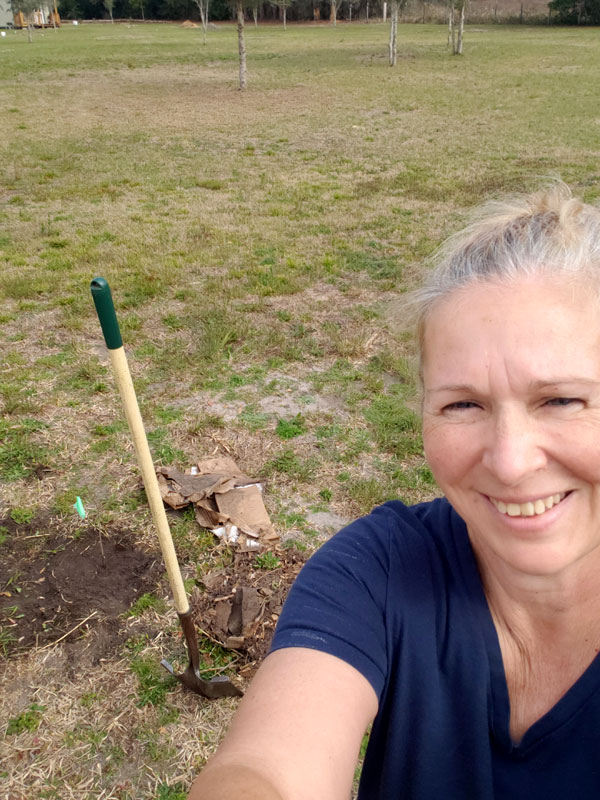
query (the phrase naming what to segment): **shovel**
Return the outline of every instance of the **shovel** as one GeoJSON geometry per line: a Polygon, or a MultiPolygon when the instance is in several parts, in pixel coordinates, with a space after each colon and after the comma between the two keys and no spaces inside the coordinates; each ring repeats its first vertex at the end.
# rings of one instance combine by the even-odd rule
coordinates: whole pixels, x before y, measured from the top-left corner
{"type": "Polygon", "coordinates": [[[186,671],[177,675],[170,664],[163,659],[162,665],[190,690],[211,699],[229,696],[241,696],[242,692],[226,676],[218,676],[208,681],[201,679],[199,671],[199,651],[196,631],[176,555],[151,455],[125,354],[109,285],[103,277],[97,277],[91,281],[91,290],[96,309],[125,411],[144,485],[161,547],[176,608],[187,646],[190,661],[186,671]]]}

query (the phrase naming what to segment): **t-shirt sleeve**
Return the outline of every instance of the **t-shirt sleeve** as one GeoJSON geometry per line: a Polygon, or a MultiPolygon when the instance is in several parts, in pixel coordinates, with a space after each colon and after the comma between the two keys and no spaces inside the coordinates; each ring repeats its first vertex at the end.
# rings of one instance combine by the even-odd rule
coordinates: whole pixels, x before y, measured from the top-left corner
{"type": "Polygon", "coordinates": [[[353,666],[368,679],[380,699],[386,678],[388,660],[386,636],[386,602],[388,587],[390,526],[389,521],[390,512],[381,506],[368,516],[353,523],[324,544],[308,561],[291,588],[281,614],[271,646],[271,651],[289,647],[303,647],[319,650],[338,657],[353,666]]]}

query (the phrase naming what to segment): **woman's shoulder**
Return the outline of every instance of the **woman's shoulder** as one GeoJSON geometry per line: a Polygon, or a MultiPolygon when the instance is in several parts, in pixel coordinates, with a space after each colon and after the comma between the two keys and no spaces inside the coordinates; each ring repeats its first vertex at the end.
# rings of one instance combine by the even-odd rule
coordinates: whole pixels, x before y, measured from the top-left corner
{"type": "Polygon", "coordinates": [[[452,582],[456,559],[445,553],[446,546],[453,550],[451,530],[460,521],[445,499],[410,507],[398,501],[392,501],[374,509],[370,514],[353,522],[321,546],[305,565],[291,589],[280,618],[271,649],[295,646],[323,650],[351,664],[367,678],[379,697],[384,687],[388,668],[388,644],[391,634],[418,608],[420,620],[425,615],[435,616],[446,587],[452,582]]]}
{"type": "Polygon", "coordinates": [[[325,551],[330,548],[337,550],[350,542],[355,547],[365,547],[371,552],[379,548],[389,552],[400,549],[419,549],[419,545],[429,550],[446,549],[450,543],[468,541],[465,524],[445,498],[440,498],[414,505],[407,505],[399,500],[393,500],[373,509],[371,513],[356,520],[344,528],[324,545],[325,551]]]}
{"type": "Polygon", "coordinates": [[[348,590],[349,585],[362,586],[383,606],[386,601],[388,581],[392,578],[394,584],[406,586],[415,581],[422,587],[424,579],[439,585],[457,568],[465,567],[467,574],[475,573],[472,552],[464,523],[445,499],[441,498],[409,507],[397,499],[374,508],[371,513],[354,521],[324,543],[311,557],[301,572],[300,585],[312,582],[316,585],[338,585],[339,591],[348,590]]]}

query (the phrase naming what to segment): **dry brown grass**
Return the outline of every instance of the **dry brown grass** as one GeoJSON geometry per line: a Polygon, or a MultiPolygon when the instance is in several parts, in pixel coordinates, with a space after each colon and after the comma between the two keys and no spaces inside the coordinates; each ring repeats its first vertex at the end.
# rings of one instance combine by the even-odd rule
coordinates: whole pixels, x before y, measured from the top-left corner
{"type": "MultiPolygon", "coordinates": [[[[42,722],[36,730],[5,737],[0,743],[0,760],[3,766],[2,791],[7,800],[28,800],[33,797],[90,798],[97,800],[124,800],[136,797],[156,797],[158,785],[188,783],[190,776],[201,767],[223,735],[236,702],[228,700],[211,703],[176,689],[169,694],[169,716],[178,718],[163,721],[154,706],[136,707],[136,678],[132,675],[127,658],[94,666],[70,663],[64,649],[58,647],[38,652],[6,665],[0,677],[4,719],[18,716],[34,703],[44,707],[42,722]]],[[[156,642],[148,651],[155,653],[156,642]]]]}

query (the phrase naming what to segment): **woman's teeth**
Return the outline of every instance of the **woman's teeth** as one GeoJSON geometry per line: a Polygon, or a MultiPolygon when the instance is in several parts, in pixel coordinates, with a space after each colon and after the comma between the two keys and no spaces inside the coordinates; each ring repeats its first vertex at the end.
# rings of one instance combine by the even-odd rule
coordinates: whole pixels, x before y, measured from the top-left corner
{"type": "Polygon", "coordinates": [[[562,492],[543,498],[523,503],[508,503],[489,497],[490,500],[501,514],[505,514],[512,517],[541,515],[558,503],[566,496],[566,492],[562,492]]]}

